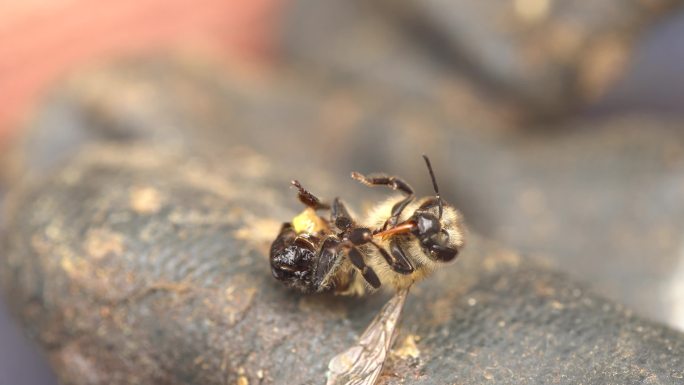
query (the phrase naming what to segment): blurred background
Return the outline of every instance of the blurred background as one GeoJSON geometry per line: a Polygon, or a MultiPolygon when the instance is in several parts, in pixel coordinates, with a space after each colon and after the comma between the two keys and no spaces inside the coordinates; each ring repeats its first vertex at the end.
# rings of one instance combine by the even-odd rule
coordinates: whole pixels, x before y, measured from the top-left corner
{"type": "MultiPolygon", "coordinates": [[[[599,0],[588,2],[562,2],[558,0],[358,1],[273,0],[241,1],[142,0],[98,3],[75,0],[30,0],[0,2],[0,150],[9,154],[24,130],[86,125],[105,121],[126,136],[151,126],[170,127],[160,140],[194,140],[192,132],[210,132],[218,143],[248,145],[291,167],[312,163],[329,173],[327,196],[350,170],[391,172],[403,175],[422,191],[429,191],[419,153],[431,154],[445,194],[462,209],[472,230],[532,257],[540,259],[641,315],[684,331],[684,75],[684,11],[677,0],[599,0]]],[[[56,383],[39,353],[27,342],[5,307],[0,305],[0,385],[56,383]]],[[[43,148],[62,146],[61,139],[46,135],[43,148]]],[[[0,195],[10,187],[10,177],[0,183],[0,195]]]]}

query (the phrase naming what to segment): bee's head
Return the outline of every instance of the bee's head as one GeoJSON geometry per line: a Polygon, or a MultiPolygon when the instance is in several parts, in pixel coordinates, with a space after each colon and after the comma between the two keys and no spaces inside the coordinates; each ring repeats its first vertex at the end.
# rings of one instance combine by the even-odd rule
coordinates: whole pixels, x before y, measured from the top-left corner
{"type": "Polygon", "coordinates": [[[418,239],[423,252],[431,259],[446,262],[453,260],[458,254],[458,252],[463,243],[459,220],[459,216],[457,212],[453,207],[437,198],[428,198],[412,215],[411,219],[416,225],[413,231],[414,236],[418,239]]]}
{"type": "Polygon", "coordinates": [[[271,270],[274,277],[289,287],[305,292],[311,291],[311,285],[315,261],[315,255],[313,251],[306,247],[294,244],[277,251],[271,256],[271,270]]]}
{"type": "Polygon", "coordinates": [[[458,254],[459,249],[463,246],[463,234],[460,228],[460,216],[454,207],[445,202],[440,195],[435,175],[428,157],[423,155],[433,186],[435,196],[430,198],[426,198],[414,213],[410,219],[417,225],[414,228],[413,233],[419,241],[423,252],[431,259],[445,262],[453,260],[458,254]]]}

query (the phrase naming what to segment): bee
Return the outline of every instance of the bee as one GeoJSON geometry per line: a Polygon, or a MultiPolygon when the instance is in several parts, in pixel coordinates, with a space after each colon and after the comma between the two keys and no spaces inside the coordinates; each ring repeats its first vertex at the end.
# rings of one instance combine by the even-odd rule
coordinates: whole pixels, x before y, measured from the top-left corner
{"type": "Polygon", "coordinates": [[[298,198],[307,207],[289,223],[284,223],[270,250],[270,263],[273,276],[287,286],[305,293],[332,291],[344,295],[361,295],[385,285],[396,290],[405,289],[428,276],[441,263],[455,259],[464,244],[462,217],[456,209],[441,198],[434,173],[429,158],[423,156],[431,178],[435,195],[416,199],[412,187],[400,178],[383,174],[366,176],[357,172],[351,174],[352,178],[368,186],[385,186],[401,193],[380,203],[361,221],[354,220],[340,198],[334,198],[332,204],[324,203],[295,180],[292,184],[298,191],[298,198]],[[330,211],[328,219],[320,215],[319,211],[330,211]]]}
{"type": "Polygon", "coordinates": [[[412,284],[427,277],[439,264],[454,260],[465,243],[461,214],[441,198],[435,176],[429,158],[423,155],[436,195],[417,199],[408,183],[397,177],[382,174],[368,176],[355,172],[351,174],[352,178],[368,186],[385,186],[402,193],[378,204],[363,221],[355,221],[338,197],[330,204],[324,203],[295,180],[292,184],[298,191],[298,198],[307,207],[290,222],[283,224],[279,234],[271,246],[270,261],[273,276],[287,286],[305,293],[332,291],[337,294],[360,295],[386,285],[396,290],[396,294],[386,304],[360,337],[357,344],[334,357],[329,363],[327,385],[374,385],[379,377],[388,352],[391,347],[406,297],[412,284]],[[331,211],[328,218],[318,215],[318,211],[331,211]]]}

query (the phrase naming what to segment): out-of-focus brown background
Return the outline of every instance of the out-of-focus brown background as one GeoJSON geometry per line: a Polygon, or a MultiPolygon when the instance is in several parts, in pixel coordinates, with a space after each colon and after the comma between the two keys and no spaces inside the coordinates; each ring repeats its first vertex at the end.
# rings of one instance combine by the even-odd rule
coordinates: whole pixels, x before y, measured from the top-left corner
{"type": "Polygon", "coordinates": [[[226,1],[150,0],[104,4],[74,0],[43,1],[31,0],[27,1],[8,1],[0,4],[0,101],[0,138],[6,138],[48,86],[67,73],[113,57],[170,49],[189,49],[208,52],[221,56],[241,56],[260,59],[268,55],[272,47],[280,0],[259,0],[246,3],[234,0],[226,1]]]}
{"type": "MultiPolygon", "coordinates": [[[[45,92],[62,78],[89,66],[130,55],[177,50],[187,50],[228,60],[238,57],[243,61],[268,61],[272,53],[278,20],[282,5],[280,0],[230,1],[150,0],[135,1],[93,2],[78,0],[26,0],[0,2],[0,151],[6,152],[10,142],[45,92]]],[[[52,375],[41,359],[22,337],[16,325],[2,305],[0,309],[0,384],[56,384],[52,375]]],[[[0,194],[5,187],[0,185],[0,194]]]]}
{"type": "MultiPolygon", "coordinates": [[[[351,168],[405,171],[411,181],[419,178],[423,169],[410,150],[419,144],[432,150],[446,181],[442,189],[455,198],[474,230],[521,252],[548,258],[553,265],[614,300],[631,306],[637,313],[684,330],[684,140],[684,77],[680,74],[684,59],[684,16],[676,1],[604,1],[571,5],[549,0],[514,0],[503,2],[377,1],[369,5],[361,3],[263,0],[250,2],[228,1],[147,0],[135,2],[92,3],[80,0],[32,1],[0,3],[0,147],[5,151],[22,126],[29,122],[40,98],[64,78],[116,60],[168,53],[210,61],[250,79],[237,87],[261,87],[253,94],[242,88],[235,97],[245,99],[245,126],[278,122],[279,113],[288,118],[321,103],[321,123],[332,123],[315,132],[279,132],[277,127],[248,131],[238,140],[293,164],[318,158],[334,180],[351,168]],[[439,119],[414,113],[387,117],[364,116],[353,101],[358,93],[372,102],[389,95],[408,95],[417,100],[441,100],[439,119]],[[277,83],[272,96],[261,96],[265,83],[284,64],[298,75],[277,83]],[[308,154],[294,149],[304,140],[326,144],[308,154]],[[254,105],[270,103],[283,109],[265,117],[254,105]],[[346,78],[367,85],[369,89],[344,88],[346,78]],[[432,127],[432,118],[454,125],[453,130],[432,127]],[[312,75],[306,88],[299,86],[303,74],[312,75]],[[268,146],[278,140],[282,147],[274,150],[268,146]],[[260,140],[268,134],[272,142],[260,140]]],[[[55,383],[49,371],[21,336],[5,310],[0,308],[0,385],[55,383]]],[[[396,115],[396,104],[374,109],[396,115]]]]}

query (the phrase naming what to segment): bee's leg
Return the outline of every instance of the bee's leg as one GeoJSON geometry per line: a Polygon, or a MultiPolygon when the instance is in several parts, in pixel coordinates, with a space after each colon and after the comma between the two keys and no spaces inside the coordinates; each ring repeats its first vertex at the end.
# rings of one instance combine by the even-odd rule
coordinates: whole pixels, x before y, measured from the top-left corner
{"type": "Polygon", "coordinates": [[[296,234],[291,223],[287,222],[284,222],[281,227],[280,231],[278,235],[278,238],[283,237],[293,238],[297,235],[296,234]]]}
{"type": "Polygon", "coordinates": [[[400,191],[407,195],[413,195],[413,191],[409,184],[401,179],[397,177],[393,176],[382,175],[370,176],[366,176],[357,172],[352,172],[351,175],[352,178],[367,186],[386,186],[394,190],[400,191]]]}
{"type": "Polygon", "coordinates": [[[318,262],[316,266],[312,283],[315,287],[317,291],[323,291],[331,287],[330,279],[333,275],[332,273],[336,266],[336,262],[340,249],[340,241],[334,237],[330,237],[324,240],[316,259],[318,262]]]}
{"type": "Polygon", "coordinates": [[[377,275],[373,269],[366,264],[362,255],[358,248],[349,244],[347,254],[349,258],[352,263],[361,273],[364,278],[372,287],[376,289],[380,287],[381,283],[377,275]]]}
{"type": "Polygon", "coordinates": [[[383,226],[382,230],[386,230],[388,227],[391,228],[397,225],[400,216],[406,206],[413,200],[413,196],[411,195],[402,200],[397,203],[392,207],[391,214],[390,218],[388,218],[383,226]]]}
{"type": "Polygon", "coordinates": [[[367,186],[386,186],[394,190],[400,191],[406,195],[404,199],[396,203],[392,208],[391,215],[385,223],[382,229],[383,230],[396,225],[399,217],[404,209],[414,198],[414,192],[408,183],[397,177],[384,175],[374,176],[365,176],[357,172],[352,172],[352,178],[367,186]]]}
{"type": "Polygon", "coordinates": [[[354,222],[344,204],[336,197],[333,202],[331,210],[331,217],[337,228],[343,231],[348,229],[352,226],[354,222]]]}
{"type": "Polygon", "coordinates": [[[387,262],[393,270],[403,274],[409,274],[415,270],[410,260],[405,255],[402,249],[394,241],[390,242],[391,254],[389,253],[382,247],[373,241],[372,232],[367,228],[359,227],[350,231],[348,236],[351,243],[357,246],[371,243],[387,262]]]}
{"type": "Polygon", "coordinates": [[[415,269],[409,258],[407,258],[405,253],[401,246],[397,243],[395,239],[392,239],[389,244],[390,251],[392,259],[385,258],[392,269],[397,272],[401,274],[411,274],[415,269]]]}
{"type": "Polygon", "coordinates": [[[305,205],[315,210],[320,210],[329,209],[330,205],[326,203],[321,202],[320,199],[304,188],[298,180],[292,180],[291,183],[298,191],[298,199],[305,205]]]}
{"type": "Polygon", "coordinates": [[[353,264],[360,269],[361,269],[359,262],[353,259],[352,250],[357,250],[358,254],[358,260],[363,261],[358,250],[355,246],[370,244],[374,246],[394,271],[403,274],[411,274],[415,269],[413,265],[399,245],[395,241],[391,241],[390,244],[391,253],[389,253],[382,247],[373,241],[371,229],[359,227],[352,230],[349,234],[349,241],[354,245],[349,254],[353,264]]]}

